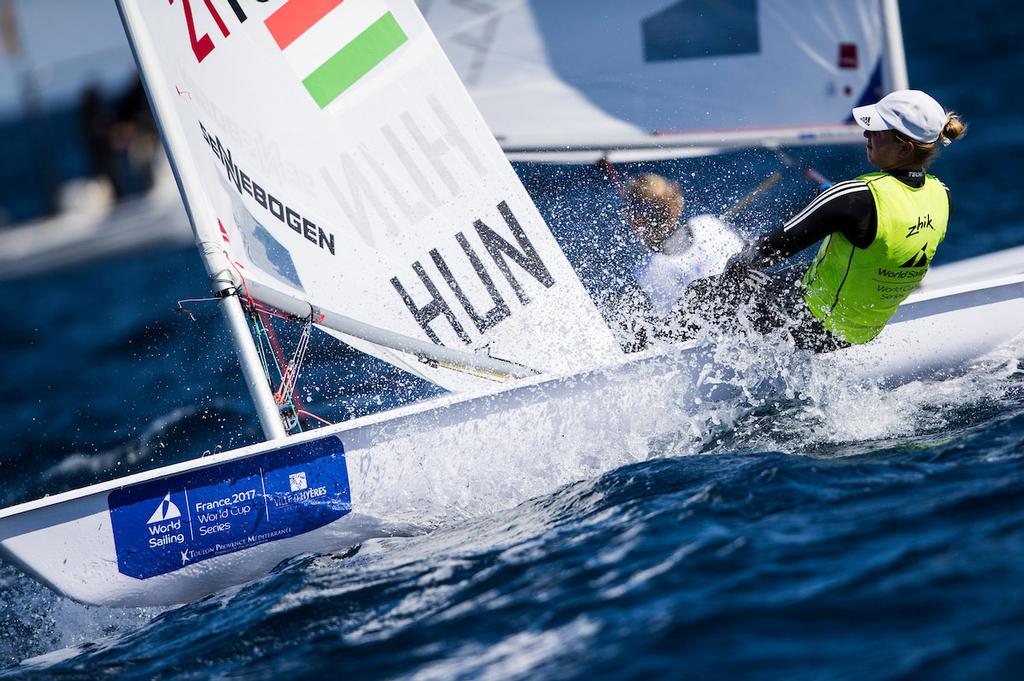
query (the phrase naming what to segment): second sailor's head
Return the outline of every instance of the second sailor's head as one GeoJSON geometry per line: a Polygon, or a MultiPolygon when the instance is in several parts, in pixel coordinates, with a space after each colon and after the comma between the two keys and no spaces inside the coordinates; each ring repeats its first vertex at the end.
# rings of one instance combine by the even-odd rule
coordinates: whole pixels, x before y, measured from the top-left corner
{"type": "Polygon", "coordinates": [[[630,218],[640,240],[650,249],[655,251],[660,250],[663,243],[677,231],[684,206],[684,201],[681,189],[677,183],[655,174],[647,173],[631,179],[627,185],[626,192],[630,218]]]}

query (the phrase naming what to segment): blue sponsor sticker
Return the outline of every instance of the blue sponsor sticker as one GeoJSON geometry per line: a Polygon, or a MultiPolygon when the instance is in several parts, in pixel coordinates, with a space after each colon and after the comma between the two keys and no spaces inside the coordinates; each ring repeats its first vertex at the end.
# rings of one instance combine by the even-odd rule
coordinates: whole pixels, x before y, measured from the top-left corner
{"type": "Polygon", "coordinates": [[[351,497],[343,444],[339,438],[332,436],[197,470],[116,490],[109,494],[108,501],[119,571],[132,578],[145,579],[179,570],[187,565],[272,541],[303,534],[333,522],[351,511],[351,497]]]}

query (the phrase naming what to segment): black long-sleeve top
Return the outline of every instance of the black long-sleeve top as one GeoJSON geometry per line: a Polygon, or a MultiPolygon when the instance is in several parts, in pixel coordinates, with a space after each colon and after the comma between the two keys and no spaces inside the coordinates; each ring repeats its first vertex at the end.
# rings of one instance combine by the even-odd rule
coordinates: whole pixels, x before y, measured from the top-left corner
{"type": "MultiPolygon", "coordinates": [[[[788,258],[820,241],[830,234],[839,232],[857,248],[868,248],[877,234],[877,211],[872,193],[866,182],[859,180],[851,180],[838,183],[827,189],[781,227],[763,238],[756,241],[747,247],[735,261],[747,267],[754,268],[768,267],[788,258]]],[[[913,170],[893,171],[892,176],[911,187],[917,188],[923,186],[925,179],[924,171],[913,170]]]]}

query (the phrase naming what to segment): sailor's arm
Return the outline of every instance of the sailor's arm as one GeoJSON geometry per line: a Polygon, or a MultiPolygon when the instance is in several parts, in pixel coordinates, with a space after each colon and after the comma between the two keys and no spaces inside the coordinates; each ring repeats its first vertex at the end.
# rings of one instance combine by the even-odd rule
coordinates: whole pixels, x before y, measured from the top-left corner
{"type": "Polygon", "coordinates": [[[734,259],[732,265],[752,269],[769,267],[790,257],[819,242],[831,233],[840,232],[855,246],[865,248],[873,242],[877,229],[877,213],[870,188],[861,180],[851,180],[834,185],[817,197],[781,227],[751,244],[734,259]]]}
{"type": "Polygon", "coordinates": [[[781,227],[768,235],[752,243],[731,259],[721,275],[699,280],[689,289],[687,299],[676,309],[685,320],[691,304],[702,305],[713,314],[726,314],[760,290],[768,276],[760,270],[784,260],[817,243],[832,233],[840,232],[857,247],[866,248],[874,240],[877,229],[877,213],[870,188],[861,180],[838,183],[822,193],[781,227]]]}

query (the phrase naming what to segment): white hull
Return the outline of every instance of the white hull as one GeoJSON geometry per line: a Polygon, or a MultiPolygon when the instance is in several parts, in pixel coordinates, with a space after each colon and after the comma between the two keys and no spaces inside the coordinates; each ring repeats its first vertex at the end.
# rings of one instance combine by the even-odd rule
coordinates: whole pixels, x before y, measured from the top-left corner
{"type": "MultiPolygon", "coordinates": [[[[282,440],[278,440],[77,490],[0,511],[0,555],[55,590],[82,602],[115,606],[159,605],[185,602],[265,574],[281,561],[301,553],[337,550],[372,538],[428,527],[445,518],[510,507],[560,486],[646,457],[648,437],[679,431],[680,421],[698,398],[705,403],[730,392],[729,369],[714,358],[714,348],[682,347],[671,352],[635,358],[618,366],[562,378],[532,379],[493,394],[447,397],[282,440]],[[237,476],[231,466],[305,443],[344,452],[347,514],[315,530],[215,556],[143,578],[123,575],[112,528],[112,506],[122,496],[184,475],[201,473],[214,482],[237,476]],[[544,455],[557,450],[557,460],[544,455]]],[[[916,295],[902,307],[896,320],[871,344],[813,358],[810,365],[873,384],[902,382],[949,373],[1018,336],[1024,329],[1024,275],[916,295]]],[[[127,557],[122,546],[120,561],[147,561],[146,551],[127,557]]],[[[147,498],[146,514],[158,504],[160,492],[147,498]]],[[[135,521],[143,531],[148,518],[139,515],[135,521]]]]}
{"type": "Polygon", "coordinates": [[[981,272],[987,278],[1005,277],[1015,275],[1024,274],[1024,245],[1022,245],[931,268],[917,292],[930,292],[953,286],[969,284],[977,279],[981,272]]]}

